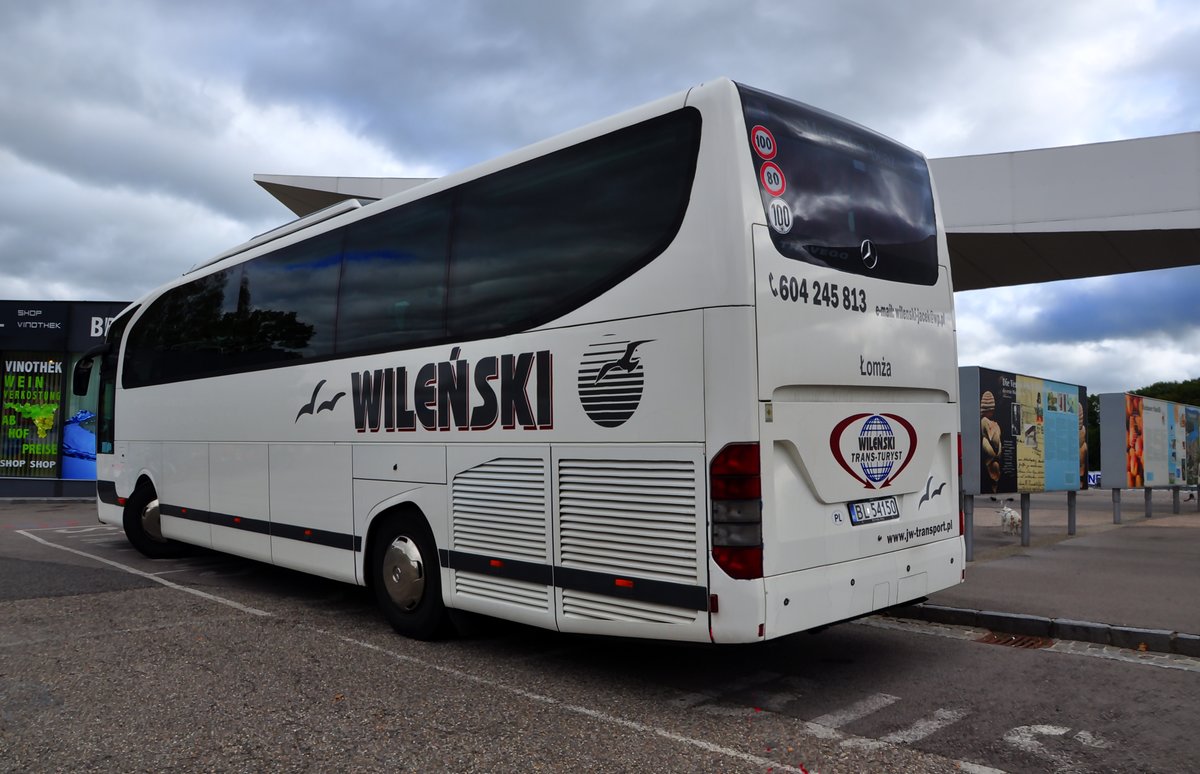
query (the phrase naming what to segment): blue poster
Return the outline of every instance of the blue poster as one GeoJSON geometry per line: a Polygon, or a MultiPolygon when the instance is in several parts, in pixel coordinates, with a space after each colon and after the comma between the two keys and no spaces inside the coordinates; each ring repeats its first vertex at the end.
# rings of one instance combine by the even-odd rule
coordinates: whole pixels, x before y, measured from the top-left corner
{"type": "Polygon", "coordinates": [[[1046,381],[1043,386],[1042,400],[1045,452],[1044,463],[1045,491],[1075,490],[1080,488],[1080,412],[1082,408],[1079,399],[1080,390],[1078,386],[1046,381]]]}

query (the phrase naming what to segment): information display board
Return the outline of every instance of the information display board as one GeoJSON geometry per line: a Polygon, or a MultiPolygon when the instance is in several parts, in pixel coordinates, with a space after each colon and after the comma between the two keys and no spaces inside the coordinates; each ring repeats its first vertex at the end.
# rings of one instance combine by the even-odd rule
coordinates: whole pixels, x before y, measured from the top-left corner
{"type": "Polygon", "coordinates": [[[1029,493],[1078,490],[1087,487],[1086,387],[978,367],[963,367],[959,369],[963,457],[963,485],[965,494],[1029,493]]]}
{"type": "Polygon", "coordinates": [[[43,353],[15,352],[4,355],[2,376],[3,388],[0,394],[0,474],[13,477],[60,478],[59,459],[62,424],[60,413],[62,403],[65,372],[63,360],[43,353]]]}
{"type": "Polygon", "coordinates": [[[1100,395],[1101,478],[1106,486],[1112,488],[1162,488],[1197,484],[1200,480],[1200,408],[1126,393],[1108,393],[1100,395]]]}

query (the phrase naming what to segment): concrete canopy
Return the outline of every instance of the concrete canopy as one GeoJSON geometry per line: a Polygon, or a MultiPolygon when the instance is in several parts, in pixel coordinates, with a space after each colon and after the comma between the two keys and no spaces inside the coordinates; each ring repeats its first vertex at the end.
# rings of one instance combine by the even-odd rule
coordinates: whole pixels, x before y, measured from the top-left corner
{"type": "Polygon", "coordinates": [[[290,210],[298,217],[302,217],[347,199],[381,199],[428,181],[424,178],[382,178],[303,176],[255,174],[254,181],[290,210]]]}
{"type": "Polygon", "coordinates": [[[981,289],[1200,264],[1200,131],[1182,134],[1076,146],[930,160],[945,223],[956,290],[981,289]]]}
{"type": "MultiPolygon", "coordinates": [[[[1186,266],[1200,263],[1200,132],[1104,143],[929,160],[940,200],[956,290],[973,290],[1186,266]]],[[[348,198],[380,199],[426,182],[417,178],[381,178],[255,175],[254,180],[299,217],[348,198]]]]}

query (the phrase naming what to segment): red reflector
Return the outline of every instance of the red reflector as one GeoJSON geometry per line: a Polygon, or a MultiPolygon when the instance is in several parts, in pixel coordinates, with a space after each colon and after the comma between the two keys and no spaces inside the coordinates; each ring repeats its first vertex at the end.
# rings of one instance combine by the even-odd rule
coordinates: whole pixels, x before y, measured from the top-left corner
{"type": "Polygon", "coordinates": [[[490,559],[489,562],[489,566],[496,568],[502,568],[504,565],[504,561],[497,559],[490,559]]]}
{"type": "Polygon", "coordinates": [[[758,637],[761,638],[765,636],[765,624],[760,623],[758,629],[758,637]]]}
{"type": "Polygon", "coordinates": [[[241,517],[234,517],[233,519],[233,523],[236,524],[240,524],[242,520],[241,517]]]}
{"type": "Polygon", "coordinates": [[[709,613],[719,613],[719,602],[717,594],[711,594],[709,601],[709,613]]]}
{"type": "Polygon", "coordinates": [[[187,508],[181,508],[181,513],[186,514],[188,510],[187,508]]]}
{"type": "Polygon", "coordinates": [[[725,547],[715,546],[712,550],[713,557],[719,567],[730,577],[736,579],[757,579],[763,577],[763,550],[762,546],[742,547],[725,547]]]}
{"type": "Polygon", "coordinates": [[[310,529],[305,529],[303,533],[305,537],[310,537],[313,535],[313,531],[310,529]]]}
{"type": "Polygon", "coordinates": [[[961,433],[957,434],[958,456],[958,474],[961,479],[963,472],[962,438],[961,433]]]}
{"type": "Polygon", "coordinates": [[[752,500],[761,498],[760,459],[758,443],[744,443],[727,445],[713,458],[710,468],[711,497],[715,500],[752,500]]]}
{"type": "Polygon", "coordinates": [[[126,504],[126,498],[120,497],[117,499],[118,505],[123,506],[126,504]]]}
{"type": "Polygon", "coordinates": [[[723,448],[713,460],[711,467],[713,475],[759,475],[760,469],[759,447],[757,443],[746,443],[742,444],[732,444],[723,448]]]}
{"type": "Polygon", "coordinates": [[[614,582],[617,587],[633,589],[634,585],[634,581],[627,579],[617,578],[614,582]]]}

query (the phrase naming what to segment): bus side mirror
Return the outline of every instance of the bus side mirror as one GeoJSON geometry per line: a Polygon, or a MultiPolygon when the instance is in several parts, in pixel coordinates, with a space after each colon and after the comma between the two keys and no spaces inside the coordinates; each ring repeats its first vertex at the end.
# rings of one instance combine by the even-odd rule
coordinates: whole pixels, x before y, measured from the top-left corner
{"type": "Polygon", "coordinates": [[[77,396],[85,396],[88,391],[92,370],[96,357],[106,354],[109,349],[109,344],[103,344],[86,352],[75,365],[72,376],[72,393],[77,396]]]}

